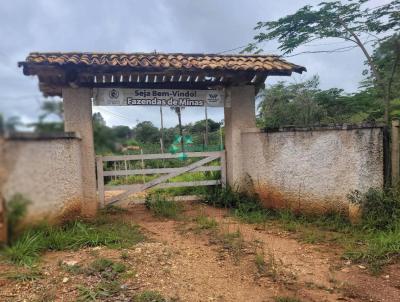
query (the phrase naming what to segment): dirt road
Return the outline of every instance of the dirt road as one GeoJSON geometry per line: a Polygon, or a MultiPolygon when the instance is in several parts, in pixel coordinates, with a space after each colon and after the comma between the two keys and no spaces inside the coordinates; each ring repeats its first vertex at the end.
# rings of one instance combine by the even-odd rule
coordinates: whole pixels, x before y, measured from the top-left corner
{"type": "MultiPolygon", "coordinates": [[[[46,254],[43,261],[40,265],[46,277],[30,281],[13,281],[0,279],[0,301],[36,301],[43,296],[43,292],[54,293],[50,296],[56,301],[76,301],[79,292],[76,286],[91,283],[90,276],[73,275],[60,268],[59,261],[71,261],[83,264],[100,257],[121,261],[122,257],[129,271],[124,280],[124,293],[116,297],[102,299],[109,301],[131,301],[129,295],[140,291],[151,290],[159,292],[173,301],[291,301],[276,299],[286,297],[299,299],[295,301],[400,301],[400,270],[398,265],[387,268],[381,276],[371,276],[364,267],[347,262],[341,258],[342,250],[332,245],[316,245],[299,242],[292,235],[273,226],[263,228],[238,222],[227,214],[225,210],[195,204],[187,207],[184,219],[176,221],[156,218],[141,205],[135,205],[125,217],[140,225],[149,240],[124,251],[105,248],[90,248],[74,252],[51,252],[46,254]],[[199,217],[212,217],[219,225],[199,223],[199,217]]],[[[1,270],[11,270],[12,266],[2,265],[1,270]]]]}

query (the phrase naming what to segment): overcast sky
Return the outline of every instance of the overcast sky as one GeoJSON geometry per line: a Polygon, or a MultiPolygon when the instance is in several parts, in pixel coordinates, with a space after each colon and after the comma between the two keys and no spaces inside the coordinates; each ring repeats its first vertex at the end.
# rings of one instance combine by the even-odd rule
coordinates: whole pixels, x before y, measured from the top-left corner
{"type": "MultiPolygon", "coordinates": [[[[307,4],[315,4],[321,1],[285,0],[120,0],[111,1],[101,0],[14,0],[2,2],[0,8],[0,111],[7,117],[17,115],[26,123],[37,120],[40,104],[43,99],[37,87],[37,78],[24,76],[21,69],[17,68],[17,62],[24,60],[28,53],[34,51],[85,51],[110,52],[114,51],[131,52],[174,52],[217,53],[244,45],[251,41],[254,34],[253,28],[257,21],[273,20],[293,12],[307,4]]],[[[308,72],[302,75],[306,78],[318,73],[322,88],[338,87],[354,93],[358,86],[363,68],[363,58],[360,50],[355,49],[347,53],[301,55],[288,59],[292,62],[306,67],[308,72]]],[[[147,107],[94,107],[92,110],[101,112],[109,126],[123,124],[133,126],[139,121],[150,120],[159,126],[159,109],[147,107]]],[[[203,109],[185,109],[183,116],[184,123],[202,119],[204,115],[203,109]]],[[[164,108],[166,126],[174,126],[177,122],[177,118],[169,109],[164,108]]],[[[223,119],[223,109],[219,108],[209,111],[209,117],[217,121],[223,119]]],[[[275,77],[267,79],[267,85],[280,80],[300,80],[299,75],[290,77],[275,77]]],[[[263,46],[266,53],[279,54],[276,43],[271,43],[263,46]]],[[[374,6],[389,2],[385,0],[371,0],[369,5],[374,6]]]]}

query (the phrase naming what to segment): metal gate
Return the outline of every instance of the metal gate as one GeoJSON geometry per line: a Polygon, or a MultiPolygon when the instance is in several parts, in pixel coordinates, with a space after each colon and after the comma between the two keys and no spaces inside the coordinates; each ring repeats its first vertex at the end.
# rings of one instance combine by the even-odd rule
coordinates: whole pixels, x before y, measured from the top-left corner
{"type": "Polygon", "coordinates": [[[217,185],[226,185],[226,170],[225,151],[219,151],[217,152],[188,152],[184,154],[189,158],[195,158],[199,160],[182,167],[174,168],[145,168],[144,160],[154,160],[177,159],[179,158],[177,154],[152,154],[130,155],[102,156],[97,156],[96,158],[98,189],[100,205],[104,207],[105,203],[112,204],[126,198],[130,195],[147,190],[151,188],[158,188],[162,189],[176,187],[210,186],[217,185]],[[167,182],[172,178],[185,173],[198,172],[204,172],[206,171],[221,171],[219,179],[190,181],[186,182],[167,182]],[[105,185],[105,177],[113,177],[128,176],[130,175],[143,175],[143,183],[139,184],[105,185]],[[124,191],[106,201],[105,202],[105,191],[124,191]],[[141,169],[130,169],[130,161],[140,161],[141,165],[141,169]],[[149,181],[145,181],[145,175],[154,175],[157,177],[149,181]],[[219,160],[219,165],[206,165],[212,162],[219,160]]]}

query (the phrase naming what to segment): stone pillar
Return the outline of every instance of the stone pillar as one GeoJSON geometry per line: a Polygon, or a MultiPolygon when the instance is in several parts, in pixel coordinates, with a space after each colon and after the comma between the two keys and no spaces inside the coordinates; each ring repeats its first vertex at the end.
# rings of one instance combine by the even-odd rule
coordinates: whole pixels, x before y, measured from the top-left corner
{"type": "Polygon", "coordinates": [[[235,86],[227,89],[227,105],[224,109],[225,121],[225,139],[226,157],[227,183],[231,186],[241,186],[241,182],[243,179],[242,171],[241,136],[241,130],[243,129],[256,127],[255,111],[255,86],[235,86]]]}
{"type": "Polygon", "coordinates": [[[83,197],[82,204],[82,216],[92,217],[96,214],[98,206],[96,191],[95,157],[93,136],[92,113],[92,104],[91,100],[92,96],[92,90],[87,88],[67,88],[62,90],[64,110],[64,130],[67,132],[76,132],[81,138],[81,160],[82,182],[83,197]]]}

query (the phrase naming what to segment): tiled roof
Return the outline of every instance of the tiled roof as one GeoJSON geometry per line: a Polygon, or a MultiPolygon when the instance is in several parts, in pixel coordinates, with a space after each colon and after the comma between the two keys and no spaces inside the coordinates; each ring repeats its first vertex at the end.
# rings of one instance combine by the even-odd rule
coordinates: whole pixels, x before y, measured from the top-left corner
{"type": "Polygon", "coordinates": [[[199,70],[247,71],[281,73],[288,73],[295,72],[300,73],[306,70],[304,67],[290,63],[282,59],[278,56],[270,55],[232,55],[202,54],[164,53],[86,53],[70,52],[38,53],[30,53],[25,62],[20,62],[19,65],[33,64],[36,65],[56,65],[60,66],[65,65],[90,66],[98,66],[131,67],[141,69],[151,68],[154,69],[164,69],[169,68],[176,69],[199,70]]]}

